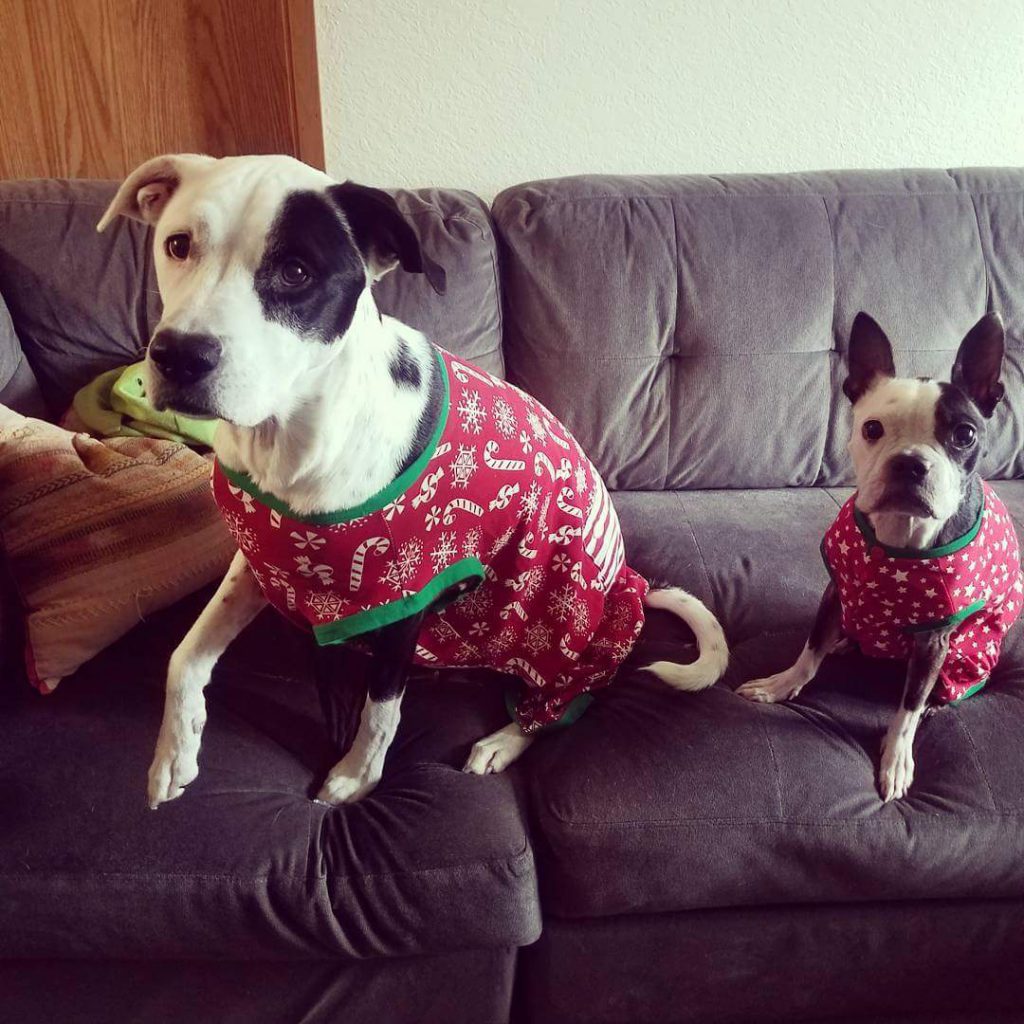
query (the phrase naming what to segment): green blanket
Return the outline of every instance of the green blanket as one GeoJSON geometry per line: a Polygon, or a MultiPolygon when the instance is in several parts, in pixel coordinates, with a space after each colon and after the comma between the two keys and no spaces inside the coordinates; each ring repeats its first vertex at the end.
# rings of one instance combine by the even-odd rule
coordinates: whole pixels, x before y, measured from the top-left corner
{"type": "Polygon", "coordinates": [[[213,437],[218,421],[214,419],[198,419],[155,410],[147,399],[143,361],[106,372],[78,391],[73,400],[72,410],[76,419],[83,429],[100,437],[127,436],[149,436],[167,439],[194,446],[212,447],[213,437]]]}

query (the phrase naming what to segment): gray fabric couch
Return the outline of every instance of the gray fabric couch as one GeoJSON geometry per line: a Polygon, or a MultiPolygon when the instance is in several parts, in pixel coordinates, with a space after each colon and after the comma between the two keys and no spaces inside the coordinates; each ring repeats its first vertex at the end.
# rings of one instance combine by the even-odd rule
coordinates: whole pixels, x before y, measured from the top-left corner
{"type": "MultiPolygon", "coordinates": [[[[8,581],[0,590],[0,824],[0,1014],[5,1020],[591,1022],[1013,1019],[1024,998],[1017,962],[1024,949],[1024,648],[1015,629],[994,680],[980,696],[928,719],[918,737],[918,776],[909,799],[883,806],[873,785],[881,732],[901,692],[901,667],[850,655],[829,659],[818,681],[789,706],[751,706],[731,692],[740,681],[784,667],[801,646],[825,580],[817,543],[849,490],[842,356],[853,315],[866,308],[890,331],[901,373],[946,375],[958,340],[987,307],[1001,310],[1008,328],[1007,389],[984,470],[1021,525],[1023,518],[1024,171],[978,170],[727,177],[579,178],[515,186],[487,208],[470,193],[438,190],[401,194],[432,256],[449,270],[446,297],[397,272],[378,285],[379,305],[540,397],[577,435],[613,489],[632,565],[653,579],[688,587],[718,612],[733,650],[727,679],[700,695],[677,695],[634,669],[651,657],[693,658],[690,635],[653,614],[632,663],[573,727],[538,743],[509,775],[476,780],[457,771],[473,739],[503,721],[500,686],[475,675],[415,679],[380,790],[360,806],[330,811],[309,799],[332,756],[313,695],[308,649],[288,625],[267,613],[236,643],[214,677],[201,776],[182,799],[151,814],[143,799],[167,656],[202,604],[202,593],[142,625],[44,699],[31,692],[17,670],[18,621],[8,581]]],[[[0,183],[1,402],[55,416],[91,376],[138,355],[160,313],[144,229],[126,222],[100,237],[92,229],[113,187],[102,183],[0,183]]],[[[359,707],[362,662],[351,655],[350,712],[359,707]]]]}

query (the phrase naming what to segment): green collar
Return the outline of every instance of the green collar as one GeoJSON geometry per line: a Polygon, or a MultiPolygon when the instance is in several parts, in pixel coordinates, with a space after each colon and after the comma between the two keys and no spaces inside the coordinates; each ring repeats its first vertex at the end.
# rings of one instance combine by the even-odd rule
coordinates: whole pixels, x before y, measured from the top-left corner
{"type": "Polygon", "coordinates": [[[248,475],[230,468],[218,460],[218,464],[225,477],[235,485],[254,497],[257,501],[291,519],[316,525],[327,525],[348,522],[381,509],[410,488],[423,473],[434,454],[447,423],[450,399],[450,386],[446,367],[440,352],[434,349],[444,387],[440,413],[434,432],[424,450],[414,462],[389,484],[354,507],[323,513],[299,514],[275,496],[261,490],[248,475]]]}
{"type": "Polygon", "coordinates": [[[977,535],[981,527],[985,509],[985,499],[983,490],[983,501],[977,519],[968,531],[960,537],[941,546],[930,548],[902,548],[889,546],[879,542],[867,517],[854,505],[854,519],[869,549],[876,546],[881,548],[888,557],[923,560],[945,556],[957,552],[971,543],[977,535]]]}

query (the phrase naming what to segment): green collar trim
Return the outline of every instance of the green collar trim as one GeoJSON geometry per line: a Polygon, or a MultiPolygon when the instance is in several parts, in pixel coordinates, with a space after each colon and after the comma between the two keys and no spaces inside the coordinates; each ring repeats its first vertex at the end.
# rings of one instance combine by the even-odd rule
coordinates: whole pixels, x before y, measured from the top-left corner
{"type": "Polygon", "coordinates": [[[484,579],[483,565],[477,558],[469,557],[454,563],[435,576],[417,593],[407,595],[387,604],[358,612],[332,622],[313,626],[313,632],[318,645],[324,646],[343,643],[357,636],[392,624],[422,611],[429,610],[448,589],[469,579],[484,579]]]}
{"type": "Polygon", "coordinates": [[[389,484],[354,507],[321,513],[299,514],[277,497],[261,490],[248,475],[230,468],[218,460],[219,468],[232,483],[254,497],[258,502],[296,521],[317,525],[327,525],[348,522],[381,509],[410,488],[423,473],[434,454],[447,424],[450,401],[450,386],[446,367],[439,351],[434,349],[443,384],[443,394],[440,414],[433,434],[420,457],[389,484]]]}
{"type": "Polygon", "coordinates": [[[971,543],[976,537],[981,527],[985,509],[985,498],[983,493],[982,505],[976,520],[969,530],[960,537],[941,546],[922,549],[892,547],[879,542],[867,517],[854,505],[853,515],[856,523],[869,548],[877,546],[883,550],[888,557],[921,560],[942,557],[957,552],[971,543]]]}
{"type": "Polygon", "coordinates": [[[970,616],[981,610],[985,607],[986,602],[983,598],[943,619],[904,627],[904,631],[908,633],[927,632],[958,625],[970,616]]]}

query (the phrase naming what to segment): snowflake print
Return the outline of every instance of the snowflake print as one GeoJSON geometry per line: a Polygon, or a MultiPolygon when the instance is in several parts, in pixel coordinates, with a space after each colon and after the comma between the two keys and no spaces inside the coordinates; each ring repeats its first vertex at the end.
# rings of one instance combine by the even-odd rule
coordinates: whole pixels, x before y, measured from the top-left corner
{"type": "Polygon", "coordinates": [[[337,618],[342,608],[343,602],[339,596],[331,592],[314,592],[307,595],[306,604],[320,620],[328,620],[337,618]]]}
{"type": "Polygon", "coordinates": [[[326,543],[326,539],[310,531],[305,531],[301,534],[296,531],[291,531],[290,536],[296,549],[316,551],[323,548],[326,543]]]}
{"type": "Polygon", "coordinates": [[[455,661],[464,664],[470,664],[476,662],[480,659],[479,649],[467,641],[462,640],[452,656],[455,661]]]}
{"type": "Polygon", "coordinates": [[[541,623],[535,623],[526,630],[523,639],[523,645],[533,656],[551,648],[552,632],[550,628],[541,623]]]}
{"type": "Polygon", "coordinates": [[[430,631],[433,636],[439,640],[451,640],[458,639],[459,635],[456,629],[442,616],[438,616],[437,621],[431,626],[430,631]]]}
{"type": "Polygon", "coordinates": [[[528,423],[534,439],[539,442],[544,442],[546,435],[546,429],[544,424],[540,417],[532,408],[527,414],[528,423]]]}
{"type": "Polygon", "coordinates": [[[492,412],[496,428],[503,437],[510,439],[515,435],[518,425],[513,409],[505,399],[499,398],[494,403],[492,412]]]}
{"type": "Polygon", "coordinates": [[[545,569],[541,566],[536,566],[520,573],[516,578],[505,581],[505,585],[522,596],[525,601],[534,597],[540,589],[545,575],[545,569]]]}
{"type": "Polygon", "coordinates": [[[486,645],[485,649],[490,657],[496,657],[503,654],[511,648],[515,638],[515,629],[510,625],[505,625],[486,645]]]}
{"type": "Polygon", "coordinates": [[[513,537],[516,529],[511,525],[498,537],[492,545],[488,553],[488,557],[492,558],[498,554],[510,541],[513,537]]]}
{"type": "Polygon", "coordinates": [[[456,408],[461,419],[463,429],[466,433],[481,434],[482,424],[487,416],[487,412],[482,403],[479,391],[470,391],[466,390],[456,408]]]}
{"type": "Polygon", "coordinates": [[[399,547],[395,556],[386,563],[385,570],[380,578],[381,582],[385,582],[400,590],[405,583],[412,579],[422,559],[422,543],[415,538],[402,543],[399,547]]]}
{"type": "Polygon", "coordinates": [[[335,568],[328,564],[321,564],[313,565],[309,556],[295,556],[297,570],[301,575],[309,578],[316,577],[322,585],[330,585],[334,583],[333,573],[335,568]]]}
{"type": "Polygon", "coordinates": [[[439,534],[437,545],[431,550],[430,556],[435,574],[455,560],[458,550],[456,544],[456,535],[453,530],[439,534]]]}
{"type": "Polygon", "coordinates": [[[581,600],[575,603],[572,610],[572,624],[574,632],[580,635],[587,635],[590,631],[590,620],[589,609],[585,601],[581,600]]]}
{"type": "Polygon", "coordinates": [[[573,614],[575,605],[577,601],[577,592],[575,587],[567,582],[553,592],[548,605],[548,613],[559,622],[566,622],[573,614]]]}
{"type": "Polygon", "coordinates": [[[452,609],[469,618],[478,619],[484,619],[488,613],[493,603],[492,591],[484,586],[480,586],[457,599],[452,605],[452,609]]]}
{"type": "Polygon", "coordinates": [[[475,527],[466,532],[462,545],[462,552],[465,557],[479,557],[482,534],[481,528],[475,527]]]}
{"type": "Polygon", "coordinates": [[[454,487],[466,488],[472,476],[479,467],[475,457],[476,447],[471,445],[463,445],[459,444],[457,457],[452,461],[451,465],[454,487]]]}
{"type": "Polygon", "coordinates": [[[520,502],[520,517],[529,521],[537,511],[539,506],[541,493],[541,488],[538,482],[534,481],[530,485],[529,489],[521,495],[520,502]]]}
{"type": "Polygon", "coordinates": [[[575,472],[576,495],[582,496],[586,493],[588,485],[588,479],[586,471],[582,465],[577,465],[575,472]]]}
{"type": "Polygon", "coordinates": [[[273,587],[283,587],[289,585],[289,575],[286,571],[275,565],[270,564],[266,564],[265,568],[267,575],[269,585],[273,587]]]}

